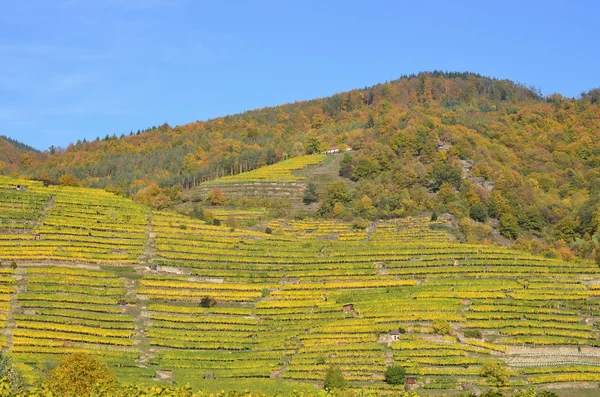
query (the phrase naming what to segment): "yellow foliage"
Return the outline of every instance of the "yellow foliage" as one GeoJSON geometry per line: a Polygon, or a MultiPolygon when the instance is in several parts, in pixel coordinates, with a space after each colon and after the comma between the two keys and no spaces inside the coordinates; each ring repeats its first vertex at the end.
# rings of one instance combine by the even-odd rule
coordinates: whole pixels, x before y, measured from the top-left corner
{"type": "Polygon", "coordinates": [[[337,201],[334,205],[333,210],[333,215],[335,216],[339,216],[345,209],[344,205],[342,203],[338,202],[337,201]]]}
{"type": "Polygon", "coordinates": [[[573,252],[567,247],[566,246],[562,246],[556,250],[558,255],[562,260],[569,261],[573,260],[575,256],[573,252]]]}
{"type": "Polygon", "coordinates": [[[448,203],[455,200],[456,198],[456,194],[455,190],[451,185],[446,182],[443,182],[438,192],[438,196],[442,202],[447,204],[448,203]]]}
{"type": "Polygon", "coordinates": [[[469,205],[470,206],[472,206],[476,204],[481,204],[481,200],[479,196],[472,187],[466,194],[469,205]]]}
{"type": "Polygon", "coordinates": [[[59,179],[60,184],[64,186],[79,186],[79,180],[72,174],[69,173],[62,175],[59,179]]]}
{"type": "Polygon", "coordinates": [[[95,357],[82,353],[75,353],[65,356],[57,368],[52,371],[46,381],[46,387],[57,395],[65,397],[76,397],[89,396],[97,385],[107,385],[113,383],[115,379],[114,373],[110,370],[106,364],[102,363],[95,357]]]}
{"type": "Polygon", "coordinates": [[[213,189],[209,194],[208,201],[213,205],[223,205],[227,203],[228,199],[224,193],[219,189],[213,189]]]}
{"type": "Polygon", "coordinates": [[[160,209],[168,207],[173,204],[173,197],[179,193],[179,187],[167,188],[162,188],[155,182],[153,182],[135,194],[133,199],[135,202],[151,206],[152,207],[160,209]]]}
{"type": "Polygon", "coordinates": [[[161,209],[170,206],[172,203],[172,199],[166,194],[167,189],[161,189],[157,183],[153,182],[148,186],[140,190],[134,197],[134,201],[157,208],[161,209]]]}
{"type": "Polygon", "coordinates": [[[466,241],[473,244],[478,243],[487,238],[490,234],[492,230],[491,226],[478,222],[464,216],[459,222],[459,227],[461,231],[465,234],[466,241]]]}
{"type": "Polygon", "coordinates": [[[373,206],[371,198],[365,195],[356,203],[355,208],[357,212],[370,216],[375,216],[376,214],[376,208],[373,206]]]}

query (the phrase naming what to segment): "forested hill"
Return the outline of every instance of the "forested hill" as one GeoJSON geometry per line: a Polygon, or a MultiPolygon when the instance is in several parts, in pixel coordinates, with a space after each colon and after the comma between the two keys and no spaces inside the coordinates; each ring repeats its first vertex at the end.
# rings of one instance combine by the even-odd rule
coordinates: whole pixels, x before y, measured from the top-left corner
{"type": "MultiPolygon", "coordinates": [[[[22,171],[31,177],[42,177],[45,171],[50,179],[58,180],[62,174],[71,173],[85,185],[97,187],[116,186],[126,194],[134,193],[150,180],[155,180],[163,187],[187,181],[211,179],[229,173],[249,170],[303,152],[306,136],[315,135],[323,147],[344,143],[358,148],[375,140],[385,144],[395,132],[404,131],[410,134],[417,125],[422,125],[421,131],[434,143],[459,125],[465,127],[471,134],[482,135],[489,138],[491,127],[488,122],[500,123],[493,130],[528,128],[528,113],[545,114],[553,109],[535,91],[506,80],[496,80],[467,73],[436,73],[405,77],[391,82],[315,100],[256,110],[203,122],[195,122],[173,128],[167,124],[144,131],[121,137],[107,135],[90,142],[80,141],[64,149],[53,149],[22,171]],[[521,113],[523,118],[516,120],[512,116],[521,113]]],[[[464,140],[466,131],[453,131],[453,138],[464,140]]]]}
{"type": "MultiPolygon", "coordinates": [[[[348,192],[332,192],[326,197],[318,197],[321,216],[391,217],[426,211],[441,213],[448,212],[463,222],[461,228],[467,239],[483,241],[488,238],[490,225],[512,240],[526,234],[527,249],[544,250],[536,245],[539,241],[571,244],[564,254],[600,255],[600,232],[600,89],[595,89],[583,94],[580,99],[569,99],[558,95],[542,96],[537,90],[506,80],[499,80],[468,73],[432,72],[409,76],[390,82],[314,100],[251,111],[241,114],[174,127],[166,125],[121,137],[109,136],[90,142],[81,142],[28,159],[19,172],[26,176],[104,188],[130,196],[155,182],[162,187],[187,187],[225,175],[242,172],[307,152],[319,151],[330,146],[345,144],[356,149],[342,161],[340,174],[354,182],[348,192]],[[492,217],[494,222],[470,224],[471,220],[482,221],[492,217]]],[[[168,195],[176,201],[176,189],[169,189],[168,195]]]]}
{"type": "MultiPolygon", "coordinates": [[[[453,142],[463,158],[478,144],[488,148],[493,144],[503,145],[509,152],[525,150],[516,144],[541,138],[550,146],[558,145],[566,140],[556,132],[572,136],[576,127],[589,128],[590,115],[596,107],[589,98],[575,101],[559,97],[543,98],[535,91],[507,80],[497,80],[466,73],[442,73],[434,72],[405,77],[398,80],[321,99],[257,110],[204,122],[195,122],[173,128],[167,124],[126,136],[106,136],[91,142],[81,141],[40,157],[22,170],[29,176],[41,178],[46,171],[48,178],[56,180],[63,174],[73,174],[86,186],[105,187],[111,184],[127,195],[133,193],[154,179],[162,186],[201,181],[236,172],[244,171],[302,153],[307,136],[314,135],[323,147],[344,143],[359,148],[374,142],[391,146],[396,133],[413,137],[417,155],[422,144],[427,152],[439,141],[453,142]]],[[[586,147],[585,136],[575,136],[575,146],[582,142],[586,147]]]]}
{"type": "Polygon", "coordinates": [[[17,173],[22,166],[24,161],[27,162],[29,158],[35,157],[40,154],[36,149],[15,140],[2,135],[0,135],[0,171],[6,173],[17,173]]]}

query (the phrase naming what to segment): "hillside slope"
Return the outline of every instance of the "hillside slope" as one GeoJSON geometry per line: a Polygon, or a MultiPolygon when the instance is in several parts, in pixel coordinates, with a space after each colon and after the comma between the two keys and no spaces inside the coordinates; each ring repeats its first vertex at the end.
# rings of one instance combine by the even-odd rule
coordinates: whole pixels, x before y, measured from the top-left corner
{"type": "MultiPolygon", "coordinates": [[[[452,112],[454,107],[471,106],[483,101],[491,105],[509,102],[518,108],[542,101],[537,94],[512,82],[496,80],[466,73],[456,74],[426,73],[418,76],[405,77],[392,82],[336,95],[326,98],[252,111],[237,115],[223,117],[205,122],[197,122],[173,128],[167,124],[128,136],[107,136],[91,142],[80,141],[63,150],[56,150],[54,154],[40,157],[38,164],[31,164],[30,173],[39,178],[43,166],[51,178],[57,180],[61,174],[71,173],[93,186],[122,185],[130,194],[133,181],[144,178],[153,179],[162,185],[181,183],[188,185],[230,174],[251,170],[262,164],[270,164],[284,157],[303,153],[306,134],[314,134],[325,147],[342,143],[357,144],[372,136],[370,127],[378,130],[382,106],[389,110],[398,110],[425,103],[442,105],[452,112]],[[424,78],[432,92],[423,92],[424,78]]],[[[397,129],[401,126],[386,123],[386,128],[397,129]]]]}
{"type": "Polygon", "coordinates": [[[30,158],[39,154],[37,150],[22,143],[2,135],[0,135],[0,172],[7,174],[13,173],[18,171],[25,165],[26,165],[30,158]],[[24,156],[26,154],[29,156],[24,156]]]}
{"type": "Polygon", "coordinates": [[[600,106],[596,89],[576,100],[554,95],[543,97],[536,91],[510,81],[487,78],[475,74],[430,72],[401,78],[394,81],[325,98],[268,108],[172,128],[166,125],[135,135],[73,144],[63,152],[42,155],[21,169],[32,177],[55,179],[68,173],[70,183],[103,188],[160,208],[169,206],[180,199],[179,191],[228,175],[235,175],[305,153],[315,153],[334,145],[348,145],[356,149],[342,163],[340,174],[356,183],[345,192],[333,186],[331,191],[322,187],[318,206],[320,215],[326,217],[392,218],[423,213],[451,213],[469,242],[486,242],[497,232],[534,252],[567,259],[575,255],[600,261],[600,106]]]}
{"type": "Polygon", "coordinates": [[[272,234],[237,228],[215,226],[166,211],[155,211],[104,191],[72,187],[43,186],[40,182],[0,178],[0,205],[13,211],[0,211],[0,295],[4,348],[31,382],[63,354],[76,351],[94,354],[114,368],[120,379],[139,383],[159,381],[217,385],[222,381],[243,385],[249,379],[295,382],[319,382],[330,365],[339,366],[352,386],[387,390],[382,373],[391,364],[403,366],[425,390],[458,388],[463,384],[486,384],[480,373],[484,364],[492,361],[509,370],[506,381],[512,386],[598,381],[600,285],[600,269],[589,261],[566,262],[500,247],[456,243],[444,232],[445,222],[419,218],[373,222],[364,231],[340,220],[271,220],[272,234]],[[217,379],[202,380],[203,374],[217,379]]]}

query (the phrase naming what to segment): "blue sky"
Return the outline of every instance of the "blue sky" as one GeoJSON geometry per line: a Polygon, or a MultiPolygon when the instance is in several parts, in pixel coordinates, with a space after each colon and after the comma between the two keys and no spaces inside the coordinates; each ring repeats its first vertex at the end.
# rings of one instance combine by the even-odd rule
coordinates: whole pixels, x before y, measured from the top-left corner
{"type": "Polygon", "coordinates": [[[325,96],[427,70],[469,71],[500,78],[507,78],[540,88],[544,94],[558,92],[566,96],[577,96],[583,91],[600,86],[600,45],[597,21],[600,9],[595,1],[439,1],[417,2],[387,1],[287,1],[85,0],[0,0],[0,133],[41,149],[114,133],[119,134],[168,122],[173,126],[247,110],[325,96]]]}

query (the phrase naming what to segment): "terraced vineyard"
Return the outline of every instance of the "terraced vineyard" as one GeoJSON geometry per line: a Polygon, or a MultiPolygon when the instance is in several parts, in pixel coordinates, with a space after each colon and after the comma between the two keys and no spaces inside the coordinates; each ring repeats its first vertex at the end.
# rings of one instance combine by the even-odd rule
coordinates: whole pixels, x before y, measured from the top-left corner
{"type": "Polygon", "coordinates": [[[587,262],[565,262],[499,247],[459,244],[422,217],[376,222],[363,231],[341,222],[272,220],[273,234],[215,226],[166,211],[152,211],[105,192],[75,188],[59,188],[5,178],[0,180],[1,205],[12,210],[3,214],[0,235],[0,311],[4,350],[10,353],[32,381],[63,353],[85,351],[101,356],[124,380],[156,379],[184,383],[202,377],[250,379],[269,378],[302,382],[321,381],[329,365],[339,366],[353,386],[392,392],[383,381],[384,370],[393,364],[405,367],[423,389],[456,389],[465,384],[486,385],[479,373],[484,362],[497,362],[509,369],[511,386],[600,381],[600,349],[598,319],[600,312],[600,276],[598,266],[587,262]],[[16,184],[26,185],[28,190],[16,190],[16,184]]]}
{"type": "Polygon", "coordinates": [[[326,155],[322,154],[306,155],[294,157],[268,166],[258,168],[251,171],[229,176],[226,176],[207,183],[217,185],[240,182],[295,182],[303,178],[296,175],[292,172],[309,166],[318,164],[325,159],[326,155]]]}
{"type": "Polygon", "coordinates": [[[320,163],[327,157],[323,154],[297,156],[296,157],[250,171],[234,175],[225,176],[212,181],[206,182],[182,194],[185,199],[203,200],[211,190],[217,188],[224,192],[229,197],[278,198],[298,200],[305,186],[304,178],[295,172],[310,166],[314,166],[320,163]]]}
{"type": "Polygon", "coordinates": [[[124,281],[111,272],[64,267],[48,267],[37,266],[24,268],[24,285],[17,295],[17,308],[14,312],[14,327],[11,331],[12,337],[11,355],[31,377],[37,368],[43,368],[46,363],[55,361],[56,355],[74,352],[84,352],[100,356],[103,360],[113,366],[118,367],[120,376],[141,376],[145,374],[144,369],[137,367],[136,360],[140,353],[134,346],[134,317],[127,314],[121,304],[121,299],[125,294],[124,281]]]}
{"type": "Polygon", "coordinates": [[[78,188],[58,187],[44,187],[41,182],[17,181],[12,182],[6,178],[0,178],[1,206],[13,208],[11,212],[2,212],[3,224],[9,226],[0,231],[1,260],[48,260],[78,262],[127,263],[136,263],[147,237],[146,230],[148,213],[145,209],[127,200],[103,191],[78,188]],[[27,216],[30,218],[25,225],[10,221],[27,216]],[[17,190],[16,185],[23,186],[23,190],[17,190]]]}
{"type": "Polygon", "coordinates": [[[365,229],[355,229],[351,223],[335,220],[325,220],[313,221],[279,219],[269,222],[268,226],[273,230],[280,232],[285,235],[301,238],[306,238],[327,240],[352,241],[406,242],[424,239],[430,242],[436,241],[447,242],[451,240],[450,236],[445,232],[431,229],[432,225],[442,225],[444,222],[426,222],[418,218],[409,217],[402,219],[377,221],[365,229]]]}
{"type": "Polygon", "coordinates": [[[205,207],[204,211],[208,212],[213,219],[216,219],[223,223],[233,219],[242,225],[253,224],[265,218],[267,215],[264,208],[262,208],[251,210],[246,210],[234,208],[221,208],[216,206],[214,207],[205,207]]]}

